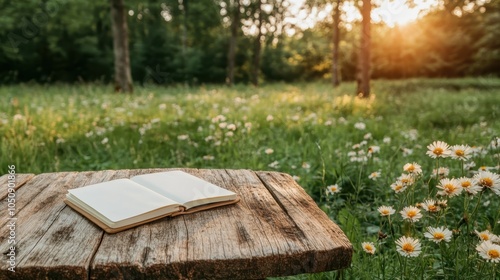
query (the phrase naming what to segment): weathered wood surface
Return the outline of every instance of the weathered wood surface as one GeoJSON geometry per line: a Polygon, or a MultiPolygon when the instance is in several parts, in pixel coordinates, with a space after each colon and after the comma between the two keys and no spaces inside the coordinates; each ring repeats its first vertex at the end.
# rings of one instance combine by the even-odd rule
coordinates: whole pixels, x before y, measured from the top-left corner
{"type": "MultiPolygon", "coordinates": [[[[63,199],[68,189],[110,180],[172,169],[145,169],[89,172],[66,172],[41,174],[36,176],[17,174],[20,184],[16,192],[16,233],[17,249],[15,273],[8,271],[8,265],[5,261],[0,264],[0,279],[233,279],[256,279],[268,277],[325,271],[345,268],[351,263],[352,247],[345,235],[316,205],[300,186],[289,175],[275,172],[256,172],[248,170],[224,170],[180,169],[237,193],[242,197],[239,203],[193,214],[163,219],[115,234],[108,234],[63,203],[63,199]]],[[[9,248],[7,219],[1,219],[0,248],[5,258],[9,248]]],[[[7,203],[4,199],[0,203],[0,209],[7,209],[7,203]]],[[[0,184],[6,185],[5,175],[0,178],[0,184]]]]}

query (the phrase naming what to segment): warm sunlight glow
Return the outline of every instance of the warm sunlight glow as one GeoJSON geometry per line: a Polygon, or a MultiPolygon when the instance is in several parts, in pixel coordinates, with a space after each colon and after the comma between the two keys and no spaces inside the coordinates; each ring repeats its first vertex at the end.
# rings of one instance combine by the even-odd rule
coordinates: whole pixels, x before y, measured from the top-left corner
{"type": "MultiPolygon", "coordinates": [[[[413,21],[424,15],[430,10],[439,6],[438,0],[414,0],[413,4],[409,5],[406,0],[372,0],[373,5],[372,14],[372,22],[377,23],[383,22],[391,27],[404,25],[413,21]]],[[[327,4],[324,9],[320,11],[315,7],[311,12],[302,9],[305,0],[291,0],[290,15],[286,21],[302,29],[312,28],[316,22],[323,20],[331,15],[333,8],[331,4],[327,4]]],[[[361,20],[361,16],[359,10],[352,1],[344,1],[341,6],[342,14],[341,19],[347,28],[351,30],[353,21],[361,20]]]]}

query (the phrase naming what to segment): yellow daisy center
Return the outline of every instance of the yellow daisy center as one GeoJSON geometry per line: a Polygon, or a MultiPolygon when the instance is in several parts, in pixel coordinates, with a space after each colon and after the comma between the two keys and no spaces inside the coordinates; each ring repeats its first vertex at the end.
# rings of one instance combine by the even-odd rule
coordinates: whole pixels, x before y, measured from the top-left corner
{"type": "Polygon", "coordinates": [[[417,211],[413,210],[409,210],[407,213],[407,216],[410,218],[412,218],[416,216],[417,215],[417,211]]]}
{"type": "Polygon", "coordinates": [[[368,245],[365,245],[365,250],[370,251],[374,250],[373,249],[373,248],[370,244],[366,244],[368,245]]]}
{"type": "Polygon", "coordinates": [[[452,184],[447,184],[444,186],[444,190],[448,193],[453,193],[455,190],[456,189],[454,185],[452,184]]]}
{"type": "Polygon", "coordinates": [[[489,235],[484,233],[482,233],[481,235],[480,233],[480,238],[485,241],[489,240],[489,235]]]}
{"type": "Polygon", "coordinates": [[[414,251],[414,247],[413,245],[409,243],[405,243],[404,245],[403,243],[402,250],[409,253],[410,253],[414,251]]]}
{"type": "Polygon", "coordinates": [[[440,155],[444,153],[442,152],[444,152],[442,148],[438,147],[437,147],[435,148],[434,148],[433,152],[434,154],[439,156],[440,155]]]}
{"type": "Polygon", "coordinates": [[[407,171],[411,173],[412,172],[415,170],[415,166],[413,165],[411,165],[407,167],[407,171]]]}
{"type": "Polygon", "coordinates": [[[389,210],[388,209],[385,209],[381,210],[381,213],[384,215],[388,215],[389,214],[389,210]]]}
{"type": "Polygon", "coordinates": [[[444,233],[440,232],[435,232],[433,235],[434,239],[439,240],[445,239],[443,238],[445,237],[444,233]]]}
{"type": "Polygon", "coordinates": [[[395,188],[395,190],[399,190],[403,188],[403,186],[401,185],[396,185],[395,188]]]}
{"type": "Polygon", "coordinates": [[[493,259],[499,258],[500,256],[500,252],[498,250],[492,249],[488,251],[488,256],[493,259]]]}
{"type": "Polygon", "coordinates": [[[493,180],[491,178],[487,177],[488,178],[483,178],[480,180],[480,184],[485,187],[491,188],[493,185],[493,180]]]}
{"type": "Polygon", "coordinates": [[[466,153],[462,150],[456,150],[455,152],[456,156],[461,157],[463,157],[465,154],[466,153]]]}
{"type": "Polygon", "coordinates": [[[430,212],[434,212],[437,211],[437,206],[435,205],[428,205],[427,207],[430,212]]]}
{"type": "Polygon", "coordinates": [[[461,181],[461,186],[464,188],[469,188],[471,186],[471,182],[469,181],[463,181],[462,183],[461,181]]]}

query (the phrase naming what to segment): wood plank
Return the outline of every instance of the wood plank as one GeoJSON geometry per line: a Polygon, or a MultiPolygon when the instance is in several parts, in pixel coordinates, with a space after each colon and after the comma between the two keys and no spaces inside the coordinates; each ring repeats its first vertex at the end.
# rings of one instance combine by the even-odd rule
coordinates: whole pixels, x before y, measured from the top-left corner
{"type": "Polygon", "coordinates": [[[308,268],[308,272],[314,272],[334,270],[348,267],[351,262],[353,250],[352,245],[346,236],[340,228],[328,218],[326,214],[318,208],[312,199],[293,179],[290,175],[282,173],[272,172],[257,172],[258,175],[269,190],[280,204],[284,211],[289,215],[304,234],[311,249],[313,259],[309,260],[311,266],[308,268]]]}
{"type": "MultiPolygon", "coordinates": [[[[28,173],[30,174],[18,173],[20,174],[15,174],[15,185],[14,189],[17,190],[21,187],[27,182],[35,176],[35,174],[28,173]]],[[[0,188],[3,189],[7,189],[10,180],[9,179],[9,174],[6,174],[0,177],[0,188]]],[[[2,192],[0,196],[0,200],[4,200],[7,196],[7,192],[2,192]]]]}
{"type": "MultiPolygon", "coordinates": [[[[102,236],[102,230],[75,213],[62,202],[67,189],[112,179],[116,171],[102,171],[100,172],[73,172],[51,173],[37,175],[22,188],[18,192],[20,210],[18,216],[16,231],[17,247],[17,254],[16,259],[17,263],[15,279],[33,279],[56,278],[87,279],[89,264],[102,236]]],[[[7,271],[7,264],[2,263],[0,277],[12,277],[11,272],[7,271]]],[[[0,239],[7,234],[3,228],[0,232],[0,239]]],[[[0,248],[4,253],[7,249],[3,241],[0,248]]]]}
{"type": "Polygon", "coordinates": [[[301,239],[303,235],[278,204],[253,171],[245,170],[232,171],[228,170],[204,170],[186,169],[185,171],[220,186],[238,192],[242,200],[238,204],[183,216],[162,220],[134,229],[111,235],[105,234],[92,265],[92,279],[99,279],[105,277],[109,279],[158,277],[162,279],[177,278],[211,278],[256,279],[274,275],[286,275],[307,272],[304,263],[304,253],[307,249],[301,239]]]}

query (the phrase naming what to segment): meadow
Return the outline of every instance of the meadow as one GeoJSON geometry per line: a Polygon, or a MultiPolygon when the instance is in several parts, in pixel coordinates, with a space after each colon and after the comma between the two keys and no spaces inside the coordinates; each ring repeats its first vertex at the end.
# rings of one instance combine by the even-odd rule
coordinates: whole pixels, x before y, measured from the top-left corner
{"type": "Polygon", "coordinates": [[[213,85],[194,87],[166,87],[154,86],[136,87],[134,94],[114,94],[109,86],[96,84],[66,85],[30,85],[0,86],[0,157],[1,174],[6,174],[8,165],[15,164],[17,173],[28,173],[161,167],[224,168],[280,171],[292,175],[317,203],[344,231],[352,242],[355,252],[351,267],[342,271],[288,277],[294,279],[491,279],[496,277],[496,262],[500,262],[499,234],[500,230],[500,171],[500,78],[467,78],[454,80],[426,79],[373,82],[373,93],[369,99],[360,99],[353,95],[355,84],[346,83],[335,89],[324,83],[298,84],[269,84],[258,88],[240,85],[231,88],[213,85]],[[459,182],[468,178],[473,189],[459,182]],[[489,240],[483,249],[477,247],[489,240]],[[400,240],[404,235],[410,239],[400,240]]]}

